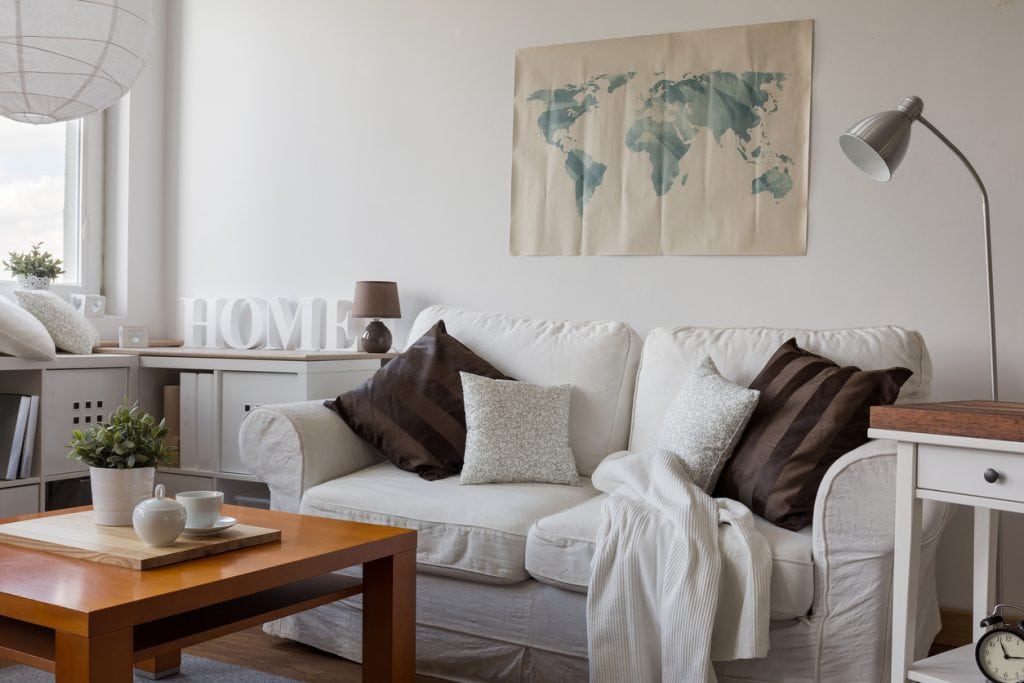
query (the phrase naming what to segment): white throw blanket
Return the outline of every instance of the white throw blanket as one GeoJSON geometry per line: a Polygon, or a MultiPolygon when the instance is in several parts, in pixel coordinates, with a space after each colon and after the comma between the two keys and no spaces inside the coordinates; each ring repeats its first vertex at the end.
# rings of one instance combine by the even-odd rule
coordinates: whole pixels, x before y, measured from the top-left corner
{"type": "Polygon", "coordinates": [[[709,682],[717,680],[710,661],[764,657],[768,653],[770,605],[771,551],[764,537],[754,528],[751,511],[737,501],[711,498],[689,479],[676,457],[664,451],[652,453],[626,453],[608,458],[592,476],[595,487],[610,494],[603,506],[603,520],[597,539],[587,606],[591,682],[709,682]]]}

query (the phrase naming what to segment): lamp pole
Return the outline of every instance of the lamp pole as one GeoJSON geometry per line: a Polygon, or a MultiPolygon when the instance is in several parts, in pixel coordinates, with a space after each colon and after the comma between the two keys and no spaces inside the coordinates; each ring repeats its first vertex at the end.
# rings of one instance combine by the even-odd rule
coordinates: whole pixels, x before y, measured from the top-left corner
{"type": "Polygon", "coordinates": [[[993,401],[998,401],[997,357],[993,277],[989,204],[988,194],[984,184],[974,167],[958,147],[924,117],[919,114],[917,119],[951,150],[965,166],[975,181],[982,195],[982,216],[984,228],[985,257],[989,327],[991,395],[993,401]]]}

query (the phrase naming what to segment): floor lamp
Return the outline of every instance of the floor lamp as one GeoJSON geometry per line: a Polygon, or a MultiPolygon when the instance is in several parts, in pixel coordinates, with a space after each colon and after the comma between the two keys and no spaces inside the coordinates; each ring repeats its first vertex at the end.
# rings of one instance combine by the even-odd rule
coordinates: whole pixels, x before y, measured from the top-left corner
{"type": "MultiPolygon", "coordinates": [[[[896,109],[869,116],[856,124],[840,137],[840,144],[847,157],[866,174],[878,181],[888,181],[903,159],[909,144],[912,123],[917,120],[936,135],[961,161],[970,173],[981,192],[988,302],[991,391],[992,401],[998,401],[998,386],[990,227],[988,194],[980,177],[970,162],[960,150],[934,126],[922,116],[923,102],[919,97],[906,97],[896,109]]],[[[1000,513],[996,511],[995,518],[998,531],[996,574],[996,586],[997,602],[1002,596],[1002,526],[999,522],[1000,513]]]]}
{"type": "Polygon", "coordinates": [[[919,97],[906,97],[896,109],[872,115],[860,121],[840,137],[840,146],[847,156],[862,172],[879,181],[888,181],[901,162],[909,145],[912,123],[918,121],[936,135],[960,160],[970,173],[981,192],[988,302],[991,393],[993,402],[998,400],[998,386],[990,227],[988,194],[980,177],[970,162],[960,150],[934,126],[922,116],[923,102],[919,97]]]}

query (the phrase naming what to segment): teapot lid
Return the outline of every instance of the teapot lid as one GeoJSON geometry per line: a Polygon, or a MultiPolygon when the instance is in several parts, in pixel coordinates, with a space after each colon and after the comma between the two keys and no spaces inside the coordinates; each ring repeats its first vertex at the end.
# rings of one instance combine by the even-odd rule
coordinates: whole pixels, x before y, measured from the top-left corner
{"type": "Polygon", "coordinates": [[[163,484],[158,484],[155,488],[154,497],[141,502],[137,507],[141,507],[148,510],[175,510],[184,509],[184,505],[175,500],[164,497],[165,493],[165,488],[163,484]]]}

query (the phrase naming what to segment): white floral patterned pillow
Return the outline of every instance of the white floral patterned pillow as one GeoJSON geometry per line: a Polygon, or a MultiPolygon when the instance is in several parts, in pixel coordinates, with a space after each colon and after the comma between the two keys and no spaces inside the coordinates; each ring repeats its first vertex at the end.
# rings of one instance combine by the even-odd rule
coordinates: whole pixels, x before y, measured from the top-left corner
{"type": "Polygon", "coordinates": [[[98,331],[75,308],[54,293],[43,290],[15,290],[15,294],[21,306],[41,322],[52,338],[57,348],[74,354],[90,354],[99,341],[98,331]]]}
{"type": "Polygon", "coordinates": [[[695,483],[708,493],[713,490],[725,463],[732,454],[757,404],[761,392],[739,386],[722,376],[711,358],[707,356],[694,369],[664,416],[655,445],[674,454],[682,460],[685,469],[695,483]]]}
{"type": "Polygon", "coordinates": [[[569,417],[571,385],[542,386],[507,380],[496,380],[461,372],[467,428],[466,448],[460,483],[469,484],[530,482],[578,485],[579,479],[574,456],[569,443],[569,417]]]}

